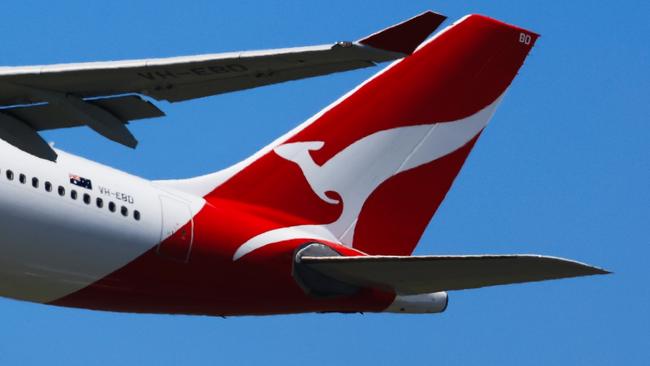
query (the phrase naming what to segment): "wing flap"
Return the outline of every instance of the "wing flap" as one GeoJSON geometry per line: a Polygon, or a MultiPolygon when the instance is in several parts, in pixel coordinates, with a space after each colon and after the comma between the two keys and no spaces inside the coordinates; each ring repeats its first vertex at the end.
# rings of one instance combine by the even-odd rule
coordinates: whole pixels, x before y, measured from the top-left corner
{"type": "Polygon", "coordinates": [[[89,102],[109,111],[121,120],[124,121],[130,121],[151,118],[161,117],[166,114],[153,104],[136,95],[129,95],[127,96],[104,98],[90,100],[89,102]]]}
{"type": "MultiPolygon", "coordinates": [[[[2,113],[12,116],[32,127],[35,131],[72,127],[85,125],[86,121],[80,119],[78,114],[73,113],[68,109],[59,107],[55,104],[36,104],[38,105],[19,106],[0,109],[2,113]]],[[[98,106],[109,112],[122,121],[126,123],[128,121],[165,116],[163,112],[151,103],[138,96],[132,95],[86,100],[87,103],[98,106]]]]}
{"type": "Polygon", "coordinates": [[[566,259],[535,255],[479,255],[477,256],[408,256],[308,257],[299,258],[301,263],[331,278],[357,286],[377,288],[407,295],[443,291],[468,289],[500,285],[602,274],[610,273],[602,269],[566,259]]]}

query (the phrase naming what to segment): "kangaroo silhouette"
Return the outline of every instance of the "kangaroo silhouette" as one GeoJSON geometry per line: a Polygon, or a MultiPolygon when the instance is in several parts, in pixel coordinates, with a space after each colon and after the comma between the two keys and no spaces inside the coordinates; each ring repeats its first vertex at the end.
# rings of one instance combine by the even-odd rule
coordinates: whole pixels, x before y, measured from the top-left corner
{"type": "Polygon", "coordinates": [[[410,169],[420,166],[456,151],[480,133],[492,116],[501,98],[500,96],[491,104],[473,115],[456,121],[400,127],[377,132],[360,139],[345,148],[322,165],[315,163],[309,152],[321,149],[325,143],[321,141],[295,142],[283,144],[272,150],[279,156],[298,165],[312,190],[323,201],[330,204],[339,204],[339,200],[327,196],[326,192],[337,192],[344,207],[339,219],[331,223],[300,225],[275,229],[256,235],[241,245],[234,254],[233,261],[238,259],[254,250],[269,244],[287,240],[304,238],[325,240],[351,246],[357,219],[365,202],[375,189],[390,177],[410,169]]]}

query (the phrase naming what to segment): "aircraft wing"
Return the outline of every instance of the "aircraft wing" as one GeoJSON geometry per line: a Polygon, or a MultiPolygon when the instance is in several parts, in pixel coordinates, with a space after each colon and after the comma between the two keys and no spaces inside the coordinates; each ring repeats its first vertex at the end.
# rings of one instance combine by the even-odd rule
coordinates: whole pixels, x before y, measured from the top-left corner
{"type": "Polygon", "coordinates": [[[352,257],[334,256],[328,257],[306,256],[300,258],[300,264],[319,272],[328,277],[353,285],[363,287],[372,287],[407,295],[443,291],[468,289],[490,286],[556,279],[610,273],[604,270],[581,263],[561,258],[535,255],[469,255],[467,256],[364,256],[352,257]]]}
{"type": "Polygon", "coordinates": [[[54,151],[48,152],[44,141],[40,141],[36,131],[81,125],[87,125],[107,138],[130,147],[136,147],[137,141],[124,125],[130,120],[159,116],[164,114],[150,103],[138,97],[123,98],[125,94],[137,94],[171,102],[176,102],[288,81],[373,66],[377,63],[401,58],[409,54],[447,18],[429,11],[396,25],[354,42],[342,42],[326,45],[258,51],[252,51],[153,59],[0,68],[0,137],[28,152],[49,160],[57,159],[54,151]],[[35,112],[29,108],[41,109],[35,112]],[[125,114],[124,110],[134,110],[125,114]]]}

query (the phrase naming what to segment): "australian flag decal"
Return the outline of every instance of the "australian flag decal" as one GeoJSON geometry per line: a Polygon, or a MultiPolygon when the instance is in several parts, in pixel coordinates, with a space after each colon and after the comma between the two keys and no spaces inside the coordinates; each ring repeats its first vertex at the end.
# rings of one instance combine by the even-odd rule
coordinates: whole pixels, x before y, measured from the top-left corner
{"type": "Polygon", "coordinates": [[[69,174],[70,183],[84,188],[92,190],[92,183],[90,179],[84,178],[77,175],[69,174]]]}

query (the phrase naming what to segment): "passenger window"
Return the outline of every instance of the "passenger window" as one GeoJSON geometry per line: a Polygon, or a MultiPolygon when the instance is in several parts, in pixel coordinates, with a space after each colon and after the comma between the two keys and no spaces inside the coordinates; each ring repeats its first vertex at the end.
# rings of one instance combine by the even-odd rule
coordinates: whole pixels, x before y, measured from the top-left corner
{"type": "Polygon", "coordinates": [[[9,170],[6,171],[6,176],[8,180],[12,180],[14,179],[14,175],[13,171],[9,170]]]}
{"type": "Polygon", "coordinates": [[[137,221],[139,221],[141,217],[140,212],[138,210],[134,210],[133,215],[134,219],[137,221]]]}
{"type": "Polygon", "coordinates": [[[32,179],[32,185],[34,188],[38,188],[39,184],[39,182],[38,178],[34,177],[32,179]]]}
{"type": "Polygon", "coordinates": [[[103,206],[103,202],[102,198],[98,197],[96,199],[96,204],[98,208],[102,208],[103,206]]]}
{"type": "Polygon", "coordinates": [[[58,193],[60,196],[64,196],[65,194],[65,188],[62,186],[58,186],[58,193]]]}
{"type": "Polygon", "coordinates": [[[90,204],[91,200],[91,198],[89,194],[85,193],[83,196],[83,202],[87,204],[90,204]]]}
{"type": "Polygon", "coordinates": [[[70,195],[70,197],[74,200],[78,199],[77,198],[77,191],[75,190],[71,190],[70,195]]]}
{"type": "Polygon", "coordinates": [[[19,181],[21,184],[25,184],[26,182],[26,178],[25,174],[21,174],[23,173],[19,174],[19,181]]]}
{"type": "Polygon", "coordinates": [[[121,206],[121,214],[124,216],[128,216],[128,208],[124,206],[121,206]]]}
{"type": "Polygon", "coordinates": [[[116,206],[114,202],[109,202],[109,203],[108,207],[111,212],[115,212],[116,210],[116,206]]]}
{"type": "Polygon", "coordinates": [[[51,182],[47,181],[44,183],[44,187],[47,192],[51,192],[52,190],[52,186],[51,182]]]}

